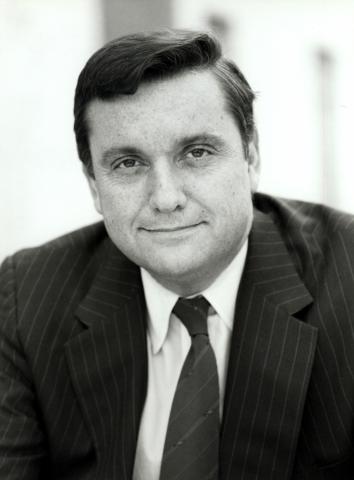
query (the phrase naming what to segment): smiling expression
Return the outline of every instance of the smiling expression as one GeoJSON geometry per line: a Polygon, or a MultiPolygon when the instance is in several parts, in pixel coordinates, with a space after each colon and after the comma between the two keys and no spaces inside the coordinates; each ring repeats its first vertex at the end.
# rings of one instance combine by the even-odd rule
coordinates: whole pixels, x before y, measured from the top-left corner
{"type": "Polygon", "coordinates": [[[180,295],[190,295],[208,287],[236,255],[247,238],[252,222],[252,191],[256,189],[258,174],[258,159],[255,149],[250,144],[250,155],[246,160],[239,130],[234,118],[228,110],[224,96],[217,80],[209,70],[182,73],[171,78],[142,84],[134,95],[121,96],[112,100],[94,100],[89,104],[87,115],[90,135],[89,140],[95,178],[87,175],[96,208],[103,216],[108,233],[115,245],[132,261],[148,270],[155,279],[180,295]]]}

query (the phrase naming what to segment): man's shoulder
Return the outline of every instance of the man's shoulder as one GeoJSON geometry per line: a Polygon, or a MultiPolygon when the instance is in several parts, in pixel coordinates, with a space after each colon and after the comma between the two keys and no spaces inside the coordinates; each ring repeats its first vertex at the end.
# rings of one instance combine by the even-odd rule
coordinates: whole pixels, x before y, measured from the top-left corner
{"type": "Polygon", "coordinates": [[[354,267],[354,216],[327,206],[315,203],[278,198],[262,194],[256,194],[254,201],[255,207],[274,223],[298,273],[305,283],[315,298],[327,283],[334,290],[339,281],[343,281],[349,292],[354,286],[354,279],[353,275],[354,267]]]}
{"type": "Polygon", "coordinates": [[[68,289],[76,289],[85,292],[89,287],[90,283],[95,276],[101,263],[107,254],[107,250],[112,246],[102,221],[76,230],[49,241],[39,246],[23,249],[6,258],[1,268],[1,278],[5,279],[2,283],[13,284],[18,296],[19,301],[32,297],[36,294],[40,295],[52,286],[56,287],[52,291],[64,292],[68,289]]]}
{"type": "Polygon", "coordinates": [[[37,246],[22,249],[13,254],[11,257],[15,262],[19,264],[28,262],[32,262],[36,258],[45,257],[49,255],[61,255],[65,254],[70,255],[74,255],[78,252],[85,252],[89,255],[103,243],[107,237],[107,233],[105,228],[103,222],[98,222],[93,224],[74,230],[37,246]]]}
{"type": "Polygon", "coordinates": [[[105,228],[103,222],[99,222],[77,229],[46,242],[38,246],[21,249],[10,256],[5,260],[4,265],[11,264],[23,275],[30,270],[36,270],[46,265],[57,265],[61,263],[69,266],[74,264],[80,257],[84,262],[88,262],[96,256],[103,254],[109,242],[108,236],[105,228]]]}
{"type": "Polygon", "coordinates": [[[279,226],[280,230],[288,233],[297,235],[301,234],[314,236],[325,240],[338,235],[342,235],[354,238],[354,215],[319,203],[277,197],[261,193],[257,193],[254,198],[255,207],[262,212],[270,215],[275,223],[279,226]]]}

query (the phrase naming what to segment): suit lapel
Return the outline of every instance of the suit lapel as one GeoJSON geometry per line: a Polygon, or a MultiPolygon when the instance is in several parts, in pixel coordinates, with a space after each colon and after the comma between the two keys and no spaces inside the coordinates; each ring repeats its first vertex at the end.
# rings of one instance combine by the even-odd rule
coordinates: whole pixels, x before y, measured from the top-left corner
{"type": "Polygon", "coordinates": [[[220,479],[279,478],[290,479],[306,394],[311,372],[318,330],[298,319],[301,310],[311,305],[312,298],[296,272],[293,262],[276,227],[268,216],[256,211],[253,227],[249,240],[249,248],[244,272],[238,294],[226,389],[221,442],[220,479]]]}
{"type": "Polygon", "coordinates": [[[66,354],[72,380],[86,423],[92,435],[98,457],[98,467],[97,478],[114,478],[131,479],[139,424],[146,392],[147,372],[145,318],[145,303],[139,269],[121,255],[109,240],[108,254],[87,295],[77,310],[77,314],[84,327],[81,333],[72,338],[66,345],[66,354]]]}

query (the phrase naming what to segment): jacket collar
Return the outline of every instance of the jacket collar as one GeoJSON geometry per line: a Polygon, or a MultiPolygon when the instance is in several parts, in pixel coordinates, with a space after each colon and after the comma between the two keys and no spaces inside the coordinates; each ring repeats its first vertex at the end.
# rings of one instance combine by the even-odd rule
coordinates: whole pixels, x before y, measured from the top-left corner
{"type": "Polygon", "coordinates": [[[107,239],[101,266],[86,296],[77,309],[76,314],[81,324],[80,333],[66,343],[66,354],[72,382],[87,425],[92,435],[97,456],[97,478],[120,478],[128,480],[132,475],[139,424],[145,398],[147,378],[146,327],[145,323],[146,309],[139,268],[133,264],[117,250],[111,241],[107,239]]]}
{"type": "Polygon", "coordinates": [[[314,356],[318,330],[301,320],[304,312],[312,304],[312,297],[301,280],[278,229],[268,215],[255,211],[254,223],[249,239],[249,250],[237,300],[226,389],[221,442],[220,479],[241,478],[290,478],[314,356]]]}

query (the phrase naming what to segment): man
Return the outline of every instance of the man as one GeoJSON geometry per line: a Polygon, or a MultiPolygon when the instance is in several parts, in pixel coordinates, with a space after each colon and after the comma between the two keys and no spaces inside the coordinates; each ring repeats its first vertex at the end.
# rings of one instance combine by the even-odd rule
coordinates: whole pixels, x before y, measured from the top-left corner
{"type": "Polygon", "coordinates": [[[1,346],[0,479],[202,479],[353,479],[354,353],[354,218],[321,206],[274,198],[256,193],[259,169],[258,146],[252,106],[254,94],[238,67],[221,56],[219,44],[208,34],[181,31],[126,36],[109,43],[91,57],[79,77],[75,99],[75,130],[78,149],[97,209],[105,222],[76,231],[38,248],[23,251],[4,261],[1,280],[1,346]],[[182,305],[195,315],[190,328],[177,306],[182,305]],[[194,389],[203,374],[211,391],[194,389]],[[207,325],[207,331],[190,332],[192,323],[207,325]],[[211,392],[213,407],[205,409],[211,392]],[[174,418],[177,403],[180,409],[174,418]]]}

